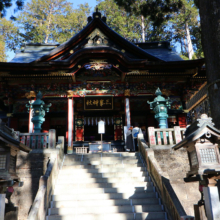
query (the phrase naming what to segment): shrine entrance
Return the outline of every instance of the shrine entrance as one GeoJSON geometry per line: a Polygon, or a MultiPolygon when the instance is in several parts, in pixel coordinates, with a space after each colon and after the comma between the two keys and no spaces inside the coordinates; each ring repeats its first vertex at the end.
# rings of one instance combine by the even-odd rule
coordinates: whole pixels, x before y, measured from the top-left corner
{"type": "Polygon", "coordinates": [[[75,141],[79,141],[90,142],[100,141],[100,134],[98,134],[98,122],[102,119],[105,123],[105,132],[103,135],[103,140],[107,142],[115,141],[120,140],[120,141],[124,139],[123,134],[123,123],[122,116],[120,115],[115,115],[114,112],[90,112],[89,114],[87,113],[86,112],[84,116],[80,115],[76,115],[75,118],[75,141]]]}
{"type": "Polygon", "coordinates": [[[105,132],[103,135],[103,141],[107,142],[122,141],[124,140],[123,128],[124,124],[124,104],[121,98],[114,98],[111,96],[88,96],[75,100],[74,119],[74,129],[75,133],[74,142],[83,141],[85,145],[85,143],[96,142],[101,140],[101,136],[98,133],[98,122],[102,119],[105,123],[105,132]]]}
{"type": "Polygon", "coordinates": [[[98,134],[98,123],[101,119],[102,120],[105,122],[105,134],[103,134],[103,140],[108,142],[114,140],[114,116],[101,116],[103,117],[98,116],[95,116],[91,117],[84,117],[84,141],[91,141],[89,142],[96,141],[100,141],[100,134],[98,134]]]}

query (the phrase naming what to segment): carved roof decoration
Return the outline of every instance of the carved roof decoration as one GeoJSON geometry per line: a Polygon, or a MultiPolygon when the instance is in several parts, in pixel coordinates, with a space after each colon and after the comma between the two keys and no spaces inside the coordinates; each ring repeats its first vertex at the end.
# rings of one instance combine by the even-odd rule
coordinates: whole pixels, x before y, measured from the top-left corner
{"type": "Polygon", "coordinates": [[[204,63],[204,59],[184,61],[171,49],[169,41],[161,42],[139,43],[137,45],[127,40],[111,29],[106,23],[106,18],[101,16],[100,12],[96,11],[93,16],[88,18],[88,24],[77,34],[61,45],[57,44],[27,44],[23,51],[16,55],[14,59],[10,63],[4,62],[0,62],[0,76],[8,81],[10,77],[19,78],[31,77],[50,78],[51,76],[60,77],[67,79],[72,79],[75,83],[75,74],[81,69],[91,68],[94,70],[98,70],[111,68],[114,71],[122,73],[122,82],[127,77],[143,76],[148,77],[156,77],[163,75],[168,77],[177,75],[181,77],[191,77],[197,74],[198,70],[204,63]],[[91,59],[96,60],[91,62],[91,59]]]}
{"type": "Polygon", "coordinates": [[[203,114],[202,116],[201,114],[201,119],[197,119],[194,123],[187,128],[185,134],[185,138],[180,142],[173,146],[173,149],[176,150],[180,148],[189,146],[190,144],[191,143],[196,141],[200,138],[204,137],[209,139],[210,137],[210,141],[213,141],[212,137],[220,137],[220,130],[214,127],[214,122],[213,124],[212,119],[205,114],[203,114]]]}

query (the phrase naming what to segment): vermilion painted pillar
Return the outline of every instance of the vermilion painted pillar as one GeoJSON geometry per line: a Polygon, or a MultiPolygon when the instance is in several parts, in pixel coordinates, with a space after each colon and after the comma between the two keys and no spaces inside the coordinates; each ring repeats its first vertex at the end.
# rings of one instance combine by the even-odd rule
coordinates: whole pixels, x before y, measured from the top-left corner
{"type": "MultiPolygon", "coordinates": [[[[33,133],[34,129],[34,126],[32,121],[31,120],[33,116],[33,108],[30,108],[29,113],[29,122],[28,126],[29,130],[28,132],[31,133],[33,133]]],[[[30,104],[31,104],[36,100],[30,100],[30,104]]]]}
{"type": "Polygon", "coordinates": [[[67,153],[73,153],[73,128],[74,112],[74,102],[73,98],[68,98],[68,140],[67,153]]]}

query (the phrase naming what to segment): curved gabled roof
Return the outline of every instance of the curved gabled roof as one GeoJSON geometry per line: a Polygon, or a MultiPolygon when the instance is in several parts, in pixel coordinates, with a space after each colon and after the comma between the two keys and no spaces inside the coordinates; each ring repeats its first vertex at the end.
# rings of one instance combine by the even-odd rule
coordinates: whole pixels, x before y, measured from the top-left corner
{"type": "MultiPolygon", "coordinates": [[[[152,55],[139,47],[127,40],[114,31],[103,21],[105,19],[101,19],[101,15],[98,11],[93,14],[93,19],[87,19],[91,21],[77,34],[71,38],[66,42],[54,49],[47,54],[32,62],[44,62],[52,60],[54,60],[60,57],[64,54],[71,50],[78,45],[84,40],[87,39],[88,41],[88,36],[97,28],[116,45],[122,48],[127,52],[132,53],[132,55],[138,59],[143,59],[151,61],[160,61],[164,62],[163,60],[153,55],[152,55]]],[[[93,49],[95,48],[94,46],[93,49]]]]}

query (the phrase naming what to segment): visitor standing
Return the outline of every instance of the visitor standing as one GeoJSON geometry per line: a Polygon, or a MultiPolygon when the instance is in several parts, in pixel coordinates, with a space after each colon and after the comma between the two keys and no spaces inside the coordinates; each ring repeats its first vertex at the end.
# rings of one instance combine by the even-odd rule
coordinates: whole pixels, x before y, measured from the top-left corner
{"type": "Polygon", "coordinates": [[[141,128],[139,128],[137,123],[136,122],[135,126],[132,131],[133,140],[134,140],[135,151],[138,151],[138,144],[137,140],[138,134],[142,134],[142,132],[141,128]]]}
{"type": "Polygon", "coordinates": [[[133,127],[130,127],[127,132],[126,135],[126,139],[125,150],[128,151],[135,151],[133,139],[132,133],[133,127]]]}

